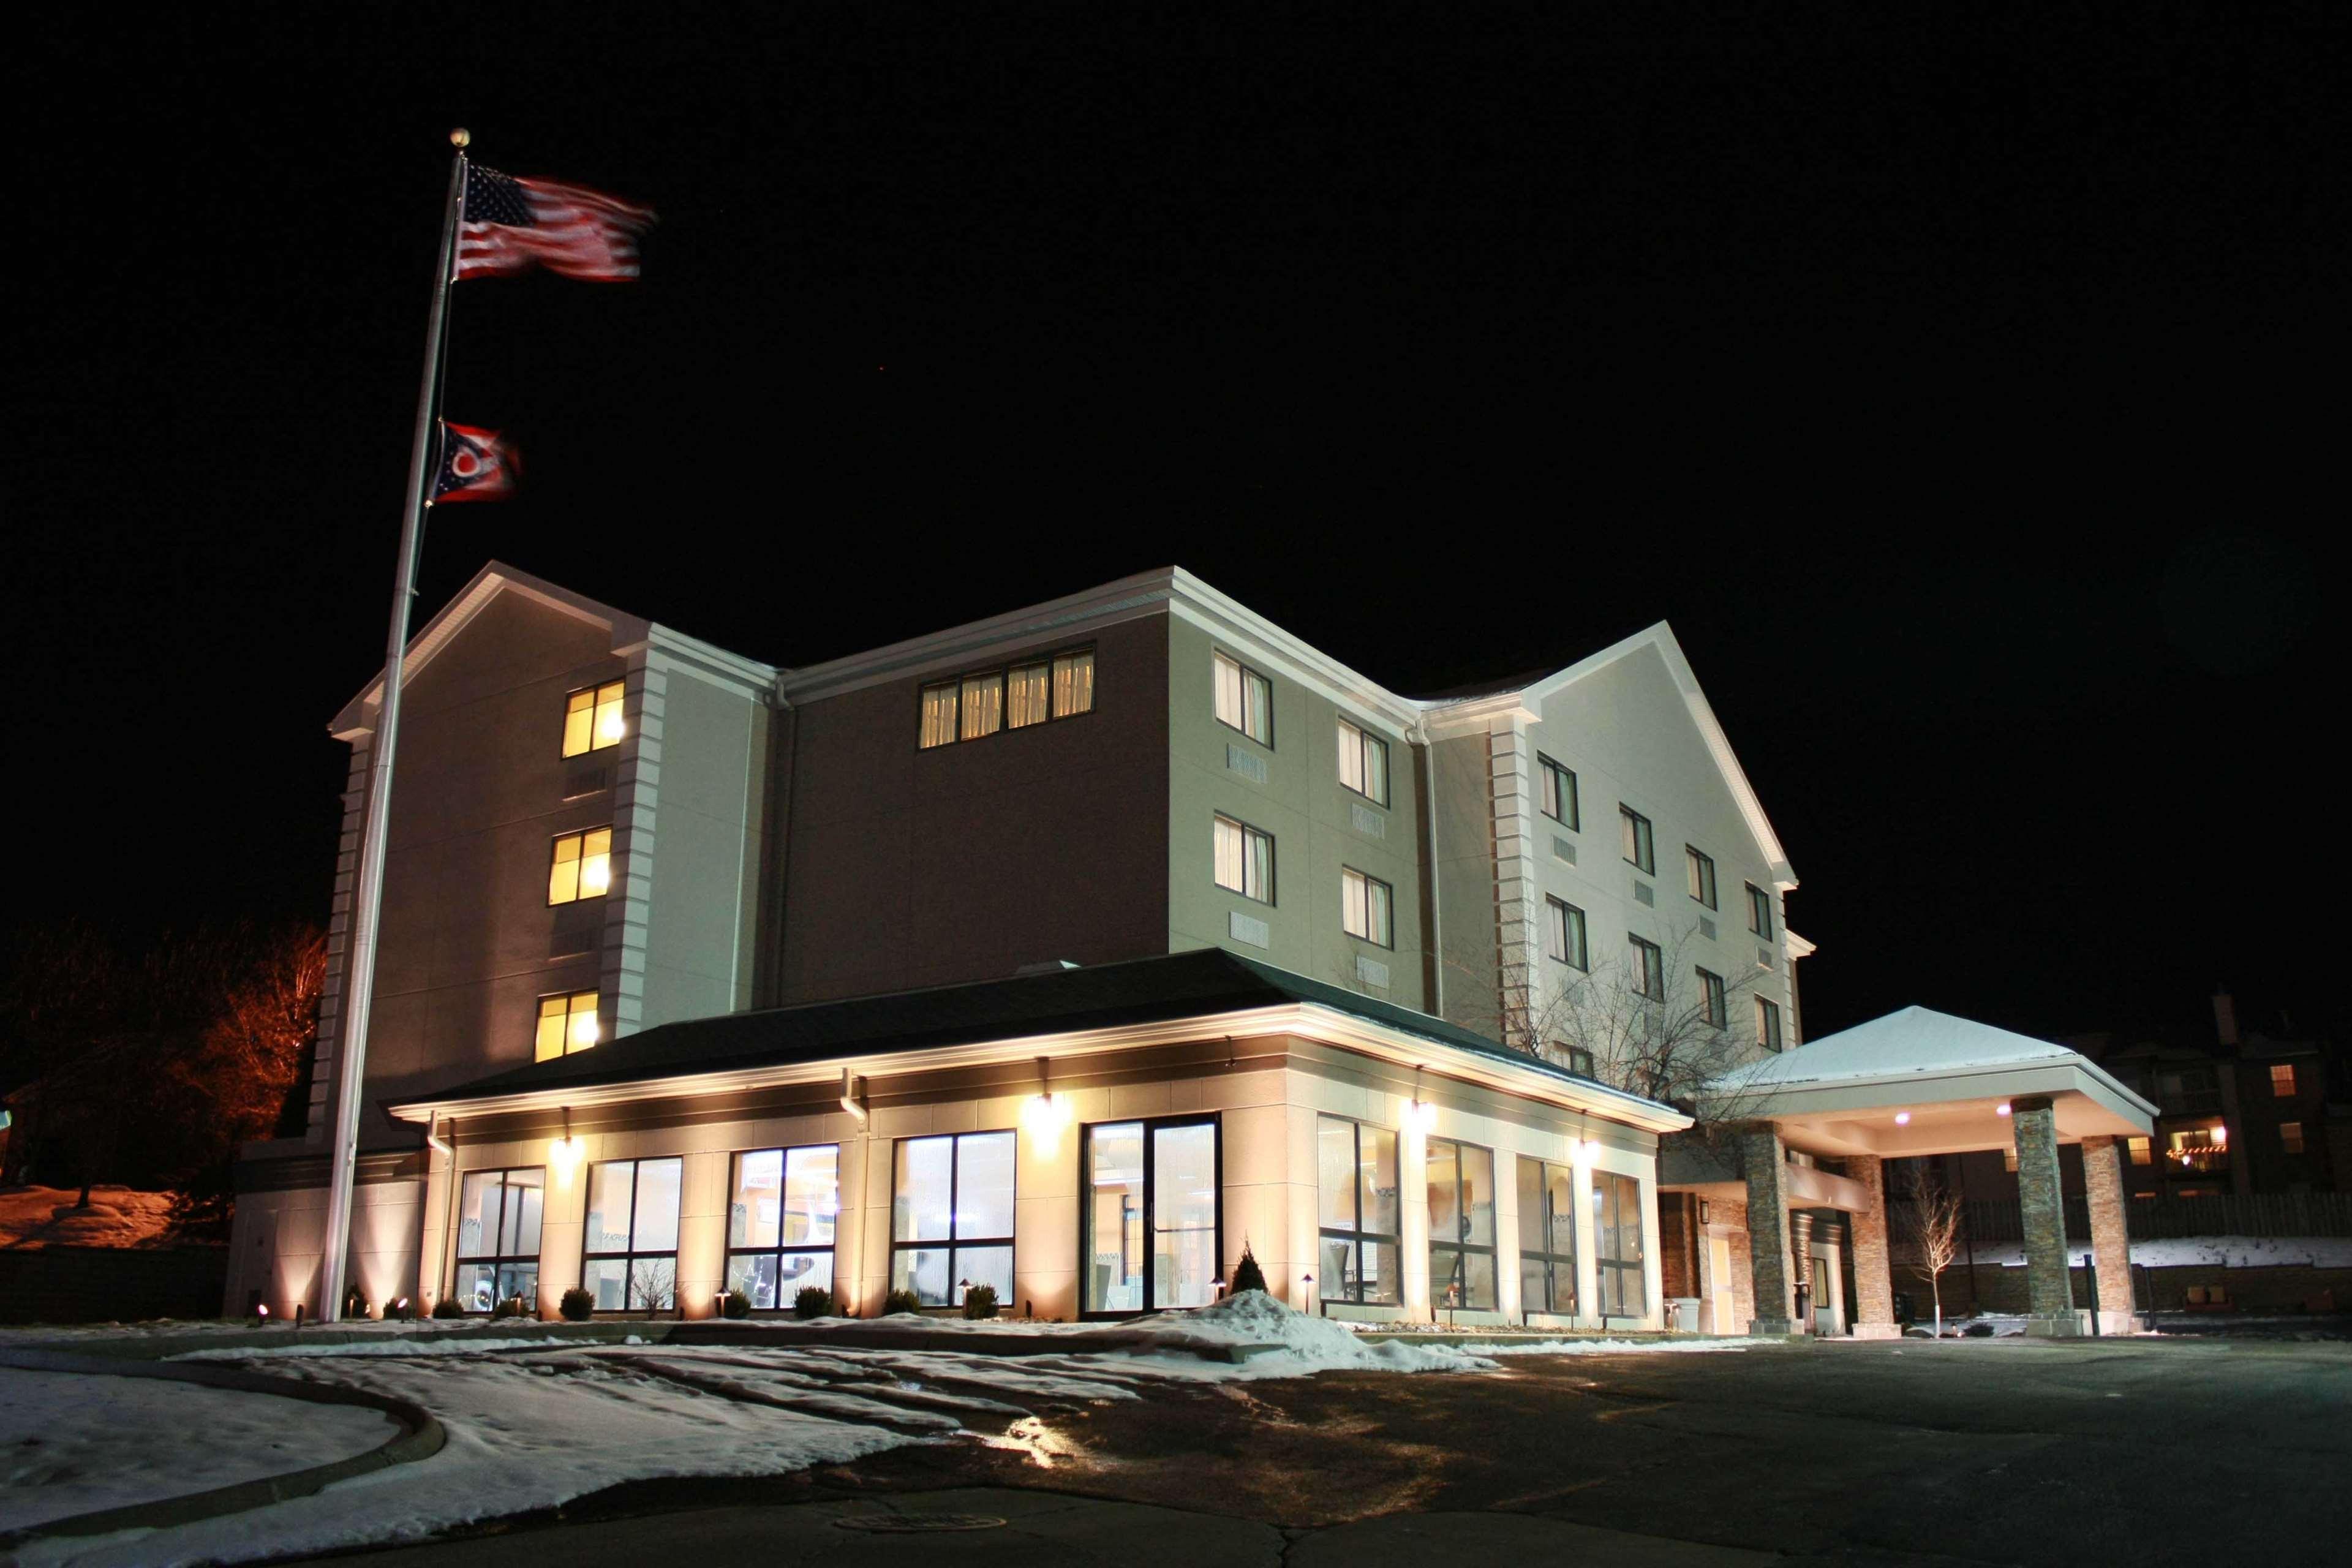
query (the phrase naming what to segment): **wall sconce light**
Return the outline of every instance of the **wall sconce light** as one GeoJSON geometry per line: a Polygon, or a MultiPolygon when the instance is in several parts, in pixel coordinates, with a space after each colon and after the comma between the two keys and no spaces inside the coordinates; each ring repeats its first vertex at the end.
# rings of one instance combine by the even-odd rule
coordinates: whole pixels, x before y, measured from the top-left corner
{"type": "Polygon", "coordinates": [[[1895,1124],[1898,1126],[1907,1126],[1911,1119],[1910,1113],[1906,1110],[1897,1112],[1894,1119],[1895,1124]]]}
{"type": "Polygon", "coordinates": [[[1404,1110],[1402,1121],[1404,1127],[1412,1131],[1426,1133],[1433,1127],[1435,1121],[1435,1106],[1423,1098],[1422,1089],[1423,1065],[1416,1064],[1412,1095],[1404,1110]]]}
{"type": "Polygon", "coordinates": [[[1996,1106],[1996,1114],[2000,1117],[2010,1117],[2012,1113],[2012,1108],[2011,1102],[2004,1100],[1996,1106]]]}
{"type": "Polygon", "coordinates": [[[1022,1113],[1023,1123],[1042,1153],[1049,1157],[1057,1150],[1060,1136],[1071,1117],[1069,1097],[1055,1093],[1051,1089],[1049,1058],[1037,1058],[1038,1092],[1024,1103],[1022,1113]]]}
{"type": "Polygon", "coordinates": [[[554,1170],[559,1184],[568,1186],[583,1152],[583,1142],[572,1136],[570,1127],[569,1110],[567,1106],[562,1112],[562,1134],[551,1142],[549,1152],[550,1163],[554,1170]]]}
{"type": "Polygon", "coordinates": [[[2211,1143],[2218,1148],[2226,1146],[2228,1139],[2228,1131],[2225,1123],[2217,1123],[2210,1129],[2210,1137],[2211,1143]]]}

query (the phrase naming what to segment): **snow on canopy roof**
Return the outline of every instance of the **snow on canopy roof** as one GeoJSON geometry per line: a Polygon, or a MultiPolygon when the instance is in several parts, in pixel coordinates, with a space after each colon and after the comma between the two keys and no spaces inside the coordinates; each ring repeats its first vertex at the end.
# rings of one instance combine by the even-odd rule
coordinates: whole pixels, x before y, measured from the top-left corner
{"type": "Polygon", "coordinates": [[[2090,1067],[2088,1060],[2065,1047],[1915,1005],[1726,1073],[1709,1086],[1716,1090],[1780,1089],[1825,1080],[1889,1077],[1907,1072],[1930,1074],[2040,1061],[2075,1061],[2090,1067]]]}

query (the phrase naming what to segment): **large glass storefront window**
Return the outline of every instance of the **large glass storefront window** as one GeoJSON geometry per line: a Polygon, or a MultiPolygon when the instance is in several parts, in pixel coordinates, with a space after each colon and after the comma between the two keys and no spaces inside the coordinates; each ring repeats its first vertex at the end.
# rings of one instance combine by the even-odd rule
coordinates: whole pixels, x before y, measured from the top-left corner
{"type": "Polygon", "coordinates": [[[1202,1306],[1213,1300],[1221,1268],[1218,1125],[1214,1118],[1096,1124],[1085,1130],[1085,1312],[1114,1314],[1163,1308],[1202,1306]]]}
{"type": "Polygon", "coordinates": [[[1433,1309],[1494,1310],[1496,1306],[1494,1161],[1491,1150],[1433,1137],[1427,1141],[1427,1186],[1431,1237],[1430,1293],[1433,1309]]]}
{"type": "Polygon", "coordinates": [[[1002,1303],[1012,1303],[1016,1134],[1008,1131],[899,1140],[894,1153],[892,1289],[912,1290],[925,1306],[960,1305],[970,1285],[990,1284],[1002,1303]]]}
{"type": "Polygon", "coordinates": [[[461,1183],[454,1300],[466,1312],[491,1312],[499,1301],[520,1297],[531,1310],[536,1311],[544,1184],[544,1167],[468,1172],[461,1183]]]}
{"type": "Polygon", "coordinates": [[[1523,1310],[1572,1316],[1576,1311],[1575,1211],[1570,1167],[1523,1156],[1518,1159],[1517,1190],[1523,1310]]]}
{"type": "Polygon", "coordinates": [[[774,1149],[740,1152],[733,1156],[726,1289],[743,1292],[755,1310],[791,1307],[801,1290],[813,1288],[833,1289],[835,1230],[839,1204],[839,1151],[835,1144],[774,1149]]]}
{"type": "Polygon", "coordinates": [[[1322,1300],[1373,1304],[1400,1304],[1397,1142],[1394,1131],[1328,1116],[1318,1118],[1319,1257],[1318,1289],[1322,1300]]]}
{"type": "Polygon", "coordinates": [[[601,1163],[591,1166],[583,1240],[583,1286],[593,1295],[596,1310],[668,1310],[677,1307],[677,1258],[682,1171],[680,1157],[601,1163]]]}
{"type": "Polygon", "coordinates": [[[1643,1247],[1639,1183],[1633,1177],[1597,1172],[1592,1174],[1596,1278],[1600,1314],[1611,1317],[1640,1317],[1647,1310],[1643,1274],[1643,1247]]]}

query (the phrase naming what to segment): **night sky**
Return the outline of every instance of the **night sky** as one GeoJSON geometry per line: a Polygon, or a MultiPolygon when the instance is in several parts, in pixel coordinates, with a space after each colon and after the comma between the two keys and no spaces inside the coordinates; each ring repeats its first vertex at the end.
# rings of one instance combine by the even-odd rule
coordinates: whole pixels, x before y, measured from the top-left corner
{"type": "Polygon", "coordinates": [[[14,131],[5,580],[14,660],[15,910],[87,916],[133,939],[207,918],[325,916],[344,755],[323,725],[379,662],[451,125],[489,167],[594,184],[660,210],[638,287],[499,279],[457,289],[448,417],[509,432],[528,463],[517,501],[442,510],[425,551],[424,613],[494,556],[764,660],[814,662],[1174,562],[1391,687],[1412,692],[1573,659],[1662,617],[1685,647],[1800,874],[1790,923],[1822,946],[1802,973],[1813,1035],[1916,1001],[2042,1034],[2108,1026],[2198,1035],[2217,981],[2252,1026],[2347,1031],[2336,912],[2341,787],[2321,782],[2345,705],[2333,531],[2342,513],[2347,258],[2325,116],[2342,25],[2323,8],[2135,11],[2105,37],[1971,13],[1835,32],[1777,8],[1342,7],[1272,26],[1244,7],[778,7],[757,22],[658,6],[635,35],[562,11],[512,27],[478,10],[107,13],[49,7],[21,26],[5,69],[14,131]]]}

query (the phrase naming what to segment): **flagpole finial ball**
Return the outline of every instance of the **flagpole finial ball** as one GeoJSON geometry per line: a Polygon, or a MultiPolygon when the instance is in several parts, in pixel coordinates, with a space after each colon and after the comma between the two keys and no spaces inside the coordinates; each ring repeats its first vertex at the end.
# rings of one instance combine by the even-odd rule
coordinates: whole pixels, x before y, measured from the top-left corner
{"type": "Polygon", "coordinates": [[[449,139],[452,145],[461,150],[468,146],[470,142],[470,132],[466,129],[462,127],[450,131],[449,139]]]}

